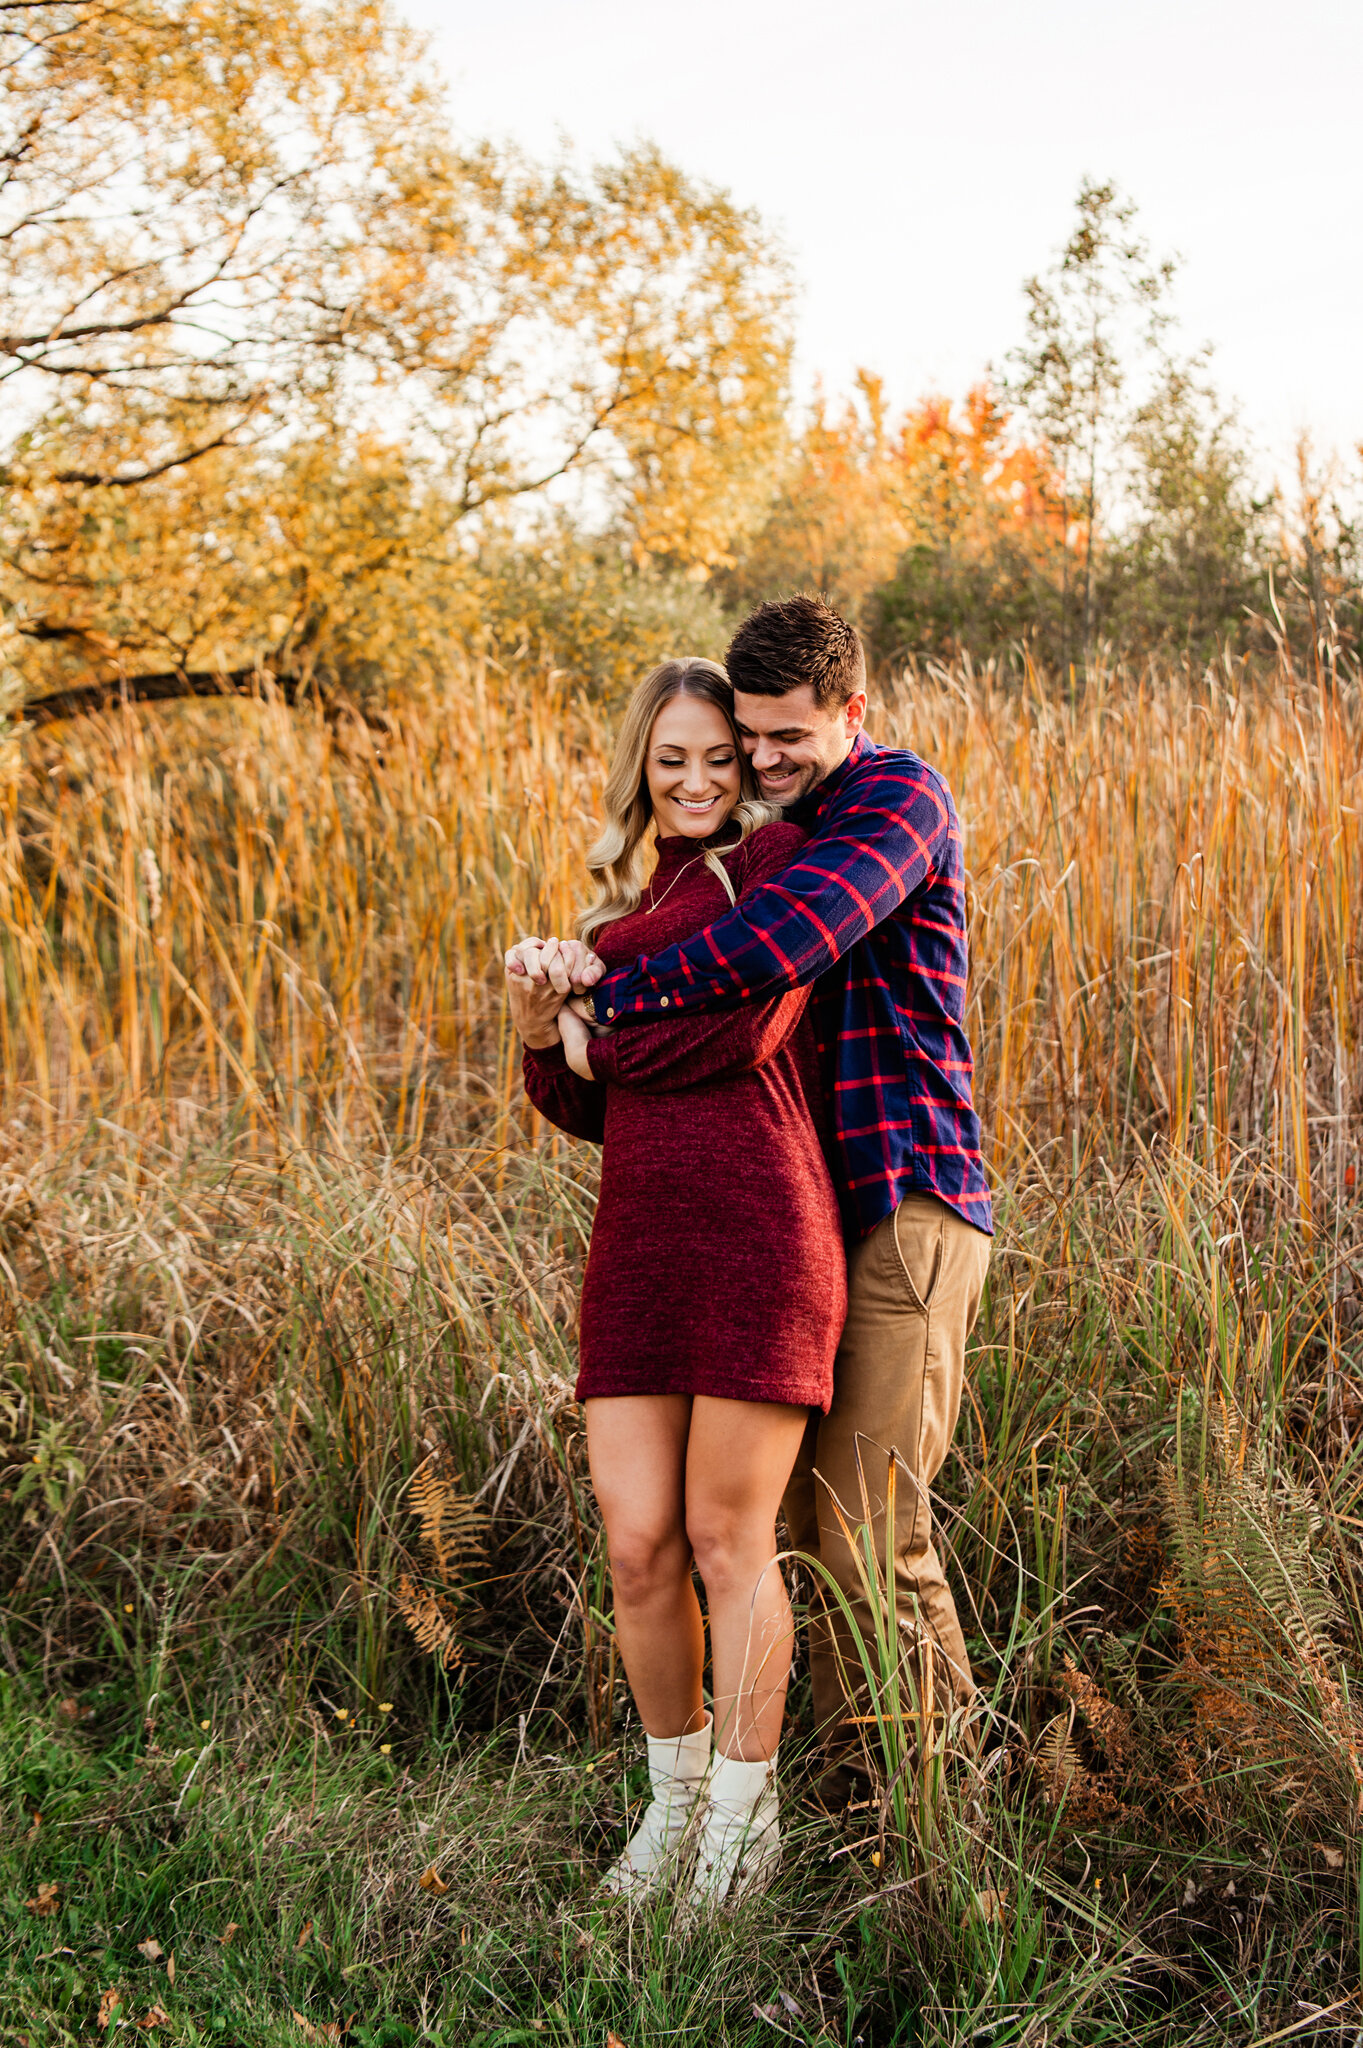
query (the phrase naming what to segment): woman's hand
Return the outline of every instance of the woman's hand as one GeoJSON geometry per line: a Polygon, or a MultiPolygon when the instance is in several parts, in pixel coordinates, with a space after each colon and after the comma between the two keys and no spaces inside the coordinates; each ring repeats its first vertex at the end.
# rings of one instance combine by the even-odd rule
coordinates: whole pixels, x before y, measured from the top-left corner
{"type": "Polygon", "coordinates": [[[588,1081],[595,1080],[589,1061],[588,1051],[591,1035],[589,1028],[574,1008],[565,1005],[559,1014],[557,1021],[567,1063],[572,1071],[588,1081]]]}
{"type": "Polygon", "coordinates": [[[551,938],[523,938],[505,954],[505,965],[509,979],[524,975],[535,986],[543,987],[546,983],[561,996],[580,994],[594,986],[605,974],[605,965],[583,940],[551,938]]]}
{"type": "Polygon", "coordinates": [[[525,973],[513,973],[508,965],[506,978],[510,1011],[514,1027],[526,1046],[536,1050],[543,1050],[560,1042],[559,1014],[565,998],[546,981],[537,986],[525,973]]]}
{"type": "Polygon", "coordinates": [[[564,1009],[571,1012],[585,1024],[591,1036],[598,1037],[609,1035],[614,1029],[614,1025],[598,1021],[591,998],[585,995],[575,995],[567,999],[564,1009]]]}

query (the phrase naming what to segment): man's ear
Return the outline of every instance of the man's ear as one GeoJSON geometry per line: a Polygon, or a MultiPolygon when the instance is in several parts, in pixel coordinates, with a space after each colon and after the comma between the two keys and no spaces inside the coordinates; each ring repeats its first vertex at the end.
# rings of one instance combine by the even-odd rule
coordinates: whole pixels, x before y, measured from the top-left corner
{"type": "Polygon", "coordinates": [[[847,736],[853,739],[863,727],[868,707],[868,692],[863,689],[854,693],[847,701],[844,707],[847,736]]]}

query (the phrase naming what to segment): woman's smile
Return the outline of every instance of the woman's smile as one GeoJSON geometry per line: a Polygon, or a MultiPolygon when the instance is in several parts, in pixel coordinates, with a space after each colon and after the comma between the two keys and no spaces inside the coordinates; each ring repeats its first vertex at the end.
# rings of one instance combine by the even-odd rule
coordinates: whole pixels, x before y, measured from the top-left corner
{"type": "Polygon", "coordinates": [[[660,836],[706,839],[723,825],[742,795],[742,767],[729,724],[714,703],[681,694],[663,706],[654,722],[646,764],[646,782],[660,836]]]}

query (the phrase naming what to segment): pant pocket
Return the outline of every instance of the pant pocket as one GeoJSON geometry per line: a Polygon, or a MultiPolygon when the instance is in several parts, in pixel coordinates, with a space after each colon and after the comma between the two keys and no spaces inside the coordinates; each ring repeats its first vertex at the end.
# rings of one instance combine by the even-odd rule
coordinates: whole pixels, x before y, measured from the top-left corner
{"type": "Polygon", "coordinates": [[[922,1314],[928,1313],[941,1276],[944,1257],[944,1215],[942,1205],[929,1197],[908,1196],[899,1203],[890,1220],[897,1263],[912,1306],[922,1314]]]}

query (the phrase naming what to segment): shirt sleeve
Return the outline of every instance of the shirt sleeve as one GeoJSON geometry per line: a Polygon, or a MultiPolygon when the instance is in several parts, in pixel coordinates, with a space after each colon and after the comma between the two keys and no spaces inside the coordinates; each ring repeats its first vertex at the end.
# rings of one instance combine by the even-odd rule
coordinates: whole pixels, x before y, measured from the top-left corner
{"type": "Polygon", "coordinates": [[[739,1014],[711,1012],[671,1021],[641,1024],[625,1032],[612,1032],[589,1043],[588,1060],[597,1079],[645,1092],[665,1093],[751,1071],[772,1058],[794,1033],[810,997],[806,988],[744,1006],[739,1014]]]}
{"type": "Polygon", "coordinates": [[[523,1073],[526,1095],[541,1115],[568,1134],[597,1143],[603,1143],[606,1091],[600,1081],[587,1081],[568,1067],[561,1043],[542,1049],[524,1048],[523,1073]]]}
{"type": "Polygon", "coordinates": [[[695,936],[603,979],[593,993],[598,1019],[616,1023],[657,1016],[672,1008],[724,1011],[752,998],[811,984],[933,876],[952,832],[952,810],[945,788],[933,772],[914,760],[870,764],[835,796],[816,834],[784,869],[695,936]]]}

